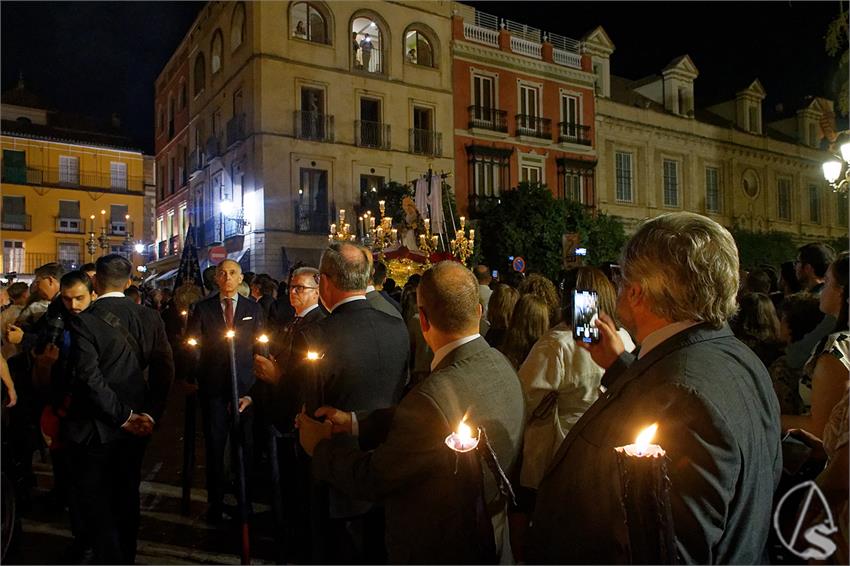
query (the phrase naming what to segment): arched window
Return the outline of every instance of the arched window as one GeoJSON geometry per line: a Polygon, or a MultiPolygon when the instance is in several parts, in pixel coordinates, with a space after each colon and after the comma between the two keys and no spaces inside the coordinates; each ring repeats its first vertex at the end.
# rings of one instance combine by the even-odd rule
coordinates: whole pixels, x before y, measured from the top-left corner
{"type": "Polygon", "coordinates": [[[322,7],[315,3],[307,2],[297,2],[291,5],[290,14],[290,20],[291,36],[317,43],[325,44],[329,44],[328,19],[322,7]]]}
{"type": "Polygon", "coordinates": [[[409,63],[424,66],[431,67],[435,67],[435,60],[433,47],[430,39],[421,31],[414,29],[406,32],[404,45],[405,61],[409,63]]]}
{"type": "Polygon", "coordinates": [[[232,15],[230,39],[231,43],[231,51],[235,51],[243,42],[245,37],[245,6],[243,2],[238,2],[235,7],[232,15]]]}
{"type": "Polygon", "coordinates": [[[205,59],[203,53],[199,53],[196,58],[194,66],[193,79],[194,77],[194,96],[198,96],[205,89],[205,59]]]}
{"type": "Polygon", "coordinates": [[[352,19],[351,31],[353,55],[353,68],[361,71],[380,74],[384,72],[384,60],[383,37],[382,31],[377,22],[368,16],[362,16],[352,19]]]}
{"type": "Polygon", "coordinates": [[[211,45],[211,72],[214,74],[221,70],[222,64],[223,42],[223,36],[220,29],[217,29],[214,34],[211,45]]]}

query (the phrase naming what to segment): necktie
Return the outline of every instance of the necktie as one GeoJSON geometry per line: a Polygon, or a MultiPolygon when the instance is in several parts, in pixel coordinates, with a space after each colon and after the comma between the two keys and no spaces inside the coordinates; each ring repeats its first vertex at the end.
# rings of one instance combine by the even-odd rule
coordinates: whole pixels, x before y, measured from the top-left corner
{"type": "Polygon", "coordinates": [[[229,329],[233,327],[234,313],[233,302],[233,298],[227,297],[229,298],[225,298],[226,303],[225,306],[225,317],[226,325],[229,329]]]}

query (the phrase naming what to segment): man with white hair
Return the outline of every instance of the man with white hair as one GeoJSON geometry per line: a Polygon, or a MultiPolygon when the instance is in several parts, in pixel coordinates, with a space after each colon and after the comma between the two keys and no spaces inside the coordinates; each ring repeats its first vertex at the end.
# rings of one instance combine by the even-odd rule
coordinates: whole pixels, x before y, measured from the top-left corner
{"type": "Polygon", "coordinates": [[[612,320],[604,314],[598,322],[601,342],[587,347],[595,362],[605,369],[600,396],[564,439],[540,484],[529,544],[530,563],[626,563],[630,561],[628,533],[624,519],[614,447],[631,444],[642,429],[657,422],[656,442],[669,457],[670,494],[678,560],[684,563],[763,563],[770,522],[773,495],[781,472],[779,408],[767,371],[753,352],[735,338],[727,323],[736,310],[739,266],[736,246],[729,232],[710,218],[683,212],[662,215],[643,223],[624,249],[617,304],[617,317],[641,346],[632,354],[626,353],[612,320]]]}

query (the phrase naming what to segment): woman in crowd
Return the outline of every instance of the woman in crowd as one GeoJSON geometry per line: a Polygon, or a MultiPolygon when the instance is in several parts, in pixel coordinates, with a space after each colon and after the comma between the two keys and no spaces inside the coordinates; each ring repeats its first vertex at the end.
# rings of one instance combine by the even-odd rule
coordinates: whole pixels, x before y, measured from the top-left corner
{"type": "Polygon", "coordinates": [[[801,286],[796,276],[794,262],[789,261],[781,263],[780,272],[780,280],[779,284],[780,290],[785,297],[801,291],[801,286]]]}
{"type": "Polygon", "coordinates": [[[732,327],[736,337],[753,350],[765,366],[769,367],[783,352],[783,346],[779,340],[780,326],[773,303],[767,295],[761,292],[744,294],[740,300],[740,309],[733,322],[732,327]]]}
{"type": "Polygon", "coordinates": [[[804,377],[800,384],[800,395],[804,403],[808,402],[811,408],[809,414],[800,416],[794,415],[782,415],[782,429],[800,428],[822,439],[831,412],[847,391],[848,383],[848,373],[847,360],[850,355],[850,331],[848,331],[848,293],[850,289],[848,282],[848,255],[845,251],[830,266],[826,273],[820,297],[820,311],[837,318],[836,326],[833,331],[817,349],[804,368],[804,377]]]}
{"type": "Polygon", "coordinates": [[[505,284],[498,284],[492,294],[488,303],[487,317],[490,327],[485,337],[486,340],[491,347],[497,348],[501,347],[504,341],[514,309],[519,298],[519,294],[516,290],[505,284]]]}
{"type": "MultiPolygon", "coordinates": [[[[799,292],[786,297],[778,309],[778,314],[780,325],[779,340],[785,347],[802,339],[809,332],[817,326],[824,316],[820,311],[818,297],[806,292],[799,292]]],[[[783,354],[769,366],[769,370],[775,391],[780,403],[781,414],[799,415],[808,411],[808,407],[803,406],[799,393],[799,385],[803,375],[802,369],[790,368],[786,362],[786,358],[783,354]]]]}
{"type": "MultiPolygon", "coordinates": [[[[524,438],[523,459],[520,483],[524,487],[536,489],[553,454],[570,429],[598,396],[598,389],[604,370],[594,363],[587,351],[577,347],[573,337],[570,316],[565,316],[565,321],[554,327],[534,345],[518,372],[525,395],[527,424],[524,438]]],[[[599,269],[588,267],[581,267],[567,273],[564,283],[564,313],[572,313],[572,293],[574,289],[595,291],[598,295],[599,310],[616,320],[616,293],[614,287],[599,269]]],[[[620,327],[619,333],[628,351],[634,350],[634,344],[626,331],[620,327]]]]}
{"type": "Polygon", "coordinates": [[[561,320],[561,306],[557,290],[554,284],[544,276],[539,274],[531,274],[519,284],[518,290],[521,297],[528,294],[536,295],[547,303],[550,315],[549,326],[551,327],[557,325],[561,320]]]}
{"type": "Polygon", "coordinates": [[[520,297],[513,312],[508,330],[505,337],[503,345],[500,350],[508,359],[515,369],[519,368],[537,340],[549,330],[550,312],[550,306],[545,300],[534,294],[529,294],[520,297]]]}

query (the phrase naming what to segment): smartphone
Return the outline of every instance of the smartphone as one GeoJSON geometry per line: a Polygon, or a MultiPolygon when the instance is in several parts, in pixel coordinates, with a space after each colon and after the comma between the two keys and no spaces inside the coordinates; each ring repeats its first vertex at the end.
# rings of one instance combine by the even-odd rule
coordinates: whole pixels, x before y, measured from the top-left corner
{"type": "Polygon", "coordinates": [[[597,292],[589,290],[573,290],[573,315],[572,324],[574,339],[580,341],[587,343],[595,343],[599,341],[599,331],[596,324],[599,315],[598,300],[598,296],[597,292]]]}
{"type": "Polygon", "coordinates": [[[492,270],[491,275],[492,279],[493,277],[494,279],[499,277],[499,273],[498,270],[492,270]]]}

